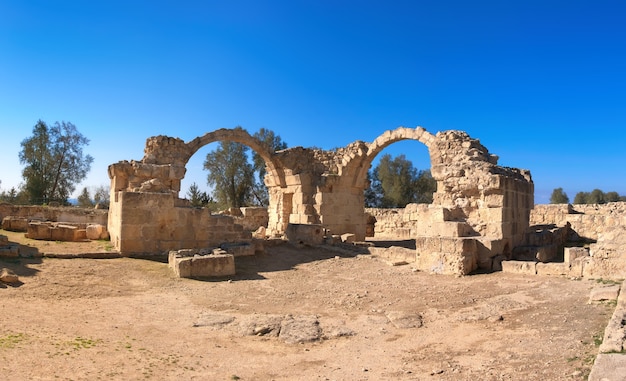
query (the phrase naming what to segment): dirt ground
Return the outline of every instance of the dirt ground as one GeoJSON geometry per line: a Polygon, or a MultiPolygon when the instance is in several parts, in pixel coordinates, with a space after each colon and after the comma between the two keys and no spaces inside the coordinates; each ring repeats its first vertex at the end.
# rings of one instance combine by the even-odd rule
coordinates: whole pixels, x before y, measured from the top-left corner
{"type": "MultiPolygon", "coordinates": [[[[268,248],[264,254],[236,259],[237,275],[225,280],[196,280],[176,278],[165,262],[137,259],[38,259],[0,260],[0,267],[8,267],[18,274],[22,284],[0,287],[0,375],[7,380],[448,380],[586,380],[614,304],[587,304],[590,289],[598,285],[597,281],[497,273],[457,277],[428,274],[413,270],[411,265],[391,266],[377,256],[312,248],[299,249],[285,244],[268,248]]],[[[51,253],[109,252],[106,242],[74,243],[41,242],[24,239],[22,233],[0,232],[14,242],[24,243],[23,249],[51,253]]]]}

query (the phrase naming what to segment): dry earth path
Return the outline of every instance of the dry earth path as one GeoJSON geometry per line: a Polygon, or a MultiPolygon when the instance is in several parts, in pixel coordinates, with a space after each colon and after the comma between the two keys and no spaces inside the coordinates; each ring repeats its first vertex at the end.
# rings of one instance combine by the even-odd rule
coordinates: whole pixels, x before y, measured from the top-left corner
{"type": "MultiPolygon", "coordinates": [[[[391,266],[372,255],[341,253],[318,248],[298,248],[282,245],[268,249],[265,254],[237,259],[237,275],[227,279],[205,281],[176,278],[164,262],[135,259],[40,259],[0,260],[0,267],[9,267],[19,275],[22,285],[0,287],[0,374],[7,380],[479,380],[583,380],[588,375],[605,327],[614,307],[610,304],[588,304],[589,293],[597,281],[497,273],[458,277],[430,275],[412,270],[411,265],[391,266]]],[[[106,242],[78,243],[32,242],[15,233],[0,232],[36,251],[66,253],[107,251],[106,242]]]]}

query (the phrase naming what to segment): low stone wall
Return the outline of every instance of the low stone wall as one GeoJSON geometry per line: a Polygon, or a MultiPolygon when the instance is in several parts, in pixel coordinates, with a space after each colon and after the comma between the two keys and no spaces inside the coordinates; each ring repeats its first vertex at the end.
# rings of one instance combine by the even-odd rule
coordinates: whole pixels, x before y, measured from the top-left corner
{"type": "Polygon", "coordinates": [[[612,202],[614,203],[585,205],[577,204],[574,205],[560,204],[536,205],[531,212],[530,219],[530,225],[537,225],[554,224],[558,226],[565,226],[568,222],[571,226],[571,229],[581,237],[597,240],[601,236],[621,226],[626,226],[626,202],[612,202]]]}
{"type": "Polygon", "coordinates": [[[260,227],[267,227],[269,218],[267,208],[263,207],[239,207],[240,215],[233,215],[237,224],[242,225],[244,230],[252,232],[257,230],[260,227]]]}
{"type": "Polygon", "coordinates": [[[405,208],[391,208],[387,209],[379,208],[366,208],[365,210],[366,214],[370,215],[375,219],[373,232],[375,237],[401,238],[398,236],[404,234],[408,231],[410,236],[411,223],[408,221],[404,221],[405,208]]]}
{"type": "Polygon", "coordinates": [[[35,206],[15,205],[7,203],[0,203],[0,222],[6,217],[26,218],[29,221],[49,221],[58,222],[79,223],[107,225],[108,215],[108,211],[101,209],[70,207],[35,206]]]}

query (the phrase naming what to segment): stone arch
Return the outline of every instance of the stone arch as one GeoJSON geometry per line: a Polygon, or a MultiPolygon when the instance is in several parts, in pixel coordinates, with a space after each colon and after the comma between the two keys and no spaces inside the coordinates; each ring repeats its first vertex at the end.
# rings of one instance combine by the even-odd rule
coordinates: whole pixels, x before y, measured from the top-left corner
{"type": "Polygon", "coordinates": [[[243,144],[249,147],[261,156],[265,162],[268,169],[269,177],[266,178],[266,186],[276,186],[285,187],[285,179],[284,172],[281,165],[279,165],[274,156],[273,152],[270,152],[259,140],[252,136],[246,131],[242,129],[227,129],[223,128],[212,132],[207,133],[190,141],[186,144],[188,148],[188,155],[185,160],[185,164],[202,147],[211,143],[219,141],[231,141],[243,144]],[[270,183],[267,183],[268,179],[270,183]]]}
{"type": "Polygon", "coordinates": [[[390,145],[399,141],[406,140],[415,140],[424,144],[428,148],[431,164],[437,161],[433,156],[437,151],[431,148],[436,137],[421,127],[416,127],[415,129],[403,127],[399,127],[394,130],[389,130],[383,133],[368,145],[368,149],[363,158],[353,179],[354,181],[353,186],[361,187],[365,188],[365,183],[367,178],[367,174],[375,157],[384,149],[390,145]]]}

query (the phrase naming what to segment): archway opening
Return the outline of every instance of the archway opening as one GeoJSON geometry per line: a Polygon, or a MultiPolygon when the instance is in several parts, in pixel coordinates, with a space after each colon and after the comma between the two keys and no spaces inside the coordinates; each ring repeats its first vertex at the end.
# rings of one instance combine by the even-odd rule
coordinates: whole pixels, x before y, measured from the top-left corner
{"type": "Polygon", "coordinates": [[[187,173],[181,182],[181,191],[190,204],[195,207],[206,208],[213,214],[224,214],[232,216],[244,230],[252,233],[262,228],[262,235],[268,226],[268,211],[271,202],[268,185],[275,186],[283,183],[272,157],[272,152],[269,152],[261,142],[240,127],[232,130],[223,129],[208,133],[187,143],[191,150],[191,154],[186,164],[187,173]]]}
{"type": "Polygon", "coordinates": [[[423,225],[419,224],[420,211],[433,202],[433,195],[436,191],[436,183],[431,174],[431,160],[428,148],[424,143],[413,139],[404,139],[391,142],[378,152],[372,160],[368,173],[368,179],[370,186],[364,191],[365,210],[368,221],[366,232],[366,240],[372,243],[375,247],[388,248],[392,247],[409,249],[414,251],[416,247],[415,237],[419,235],[423,225]]]}

